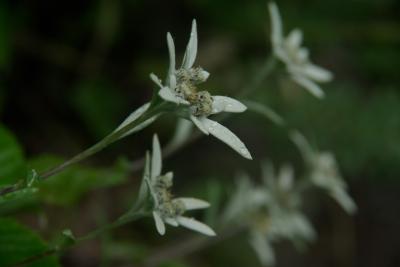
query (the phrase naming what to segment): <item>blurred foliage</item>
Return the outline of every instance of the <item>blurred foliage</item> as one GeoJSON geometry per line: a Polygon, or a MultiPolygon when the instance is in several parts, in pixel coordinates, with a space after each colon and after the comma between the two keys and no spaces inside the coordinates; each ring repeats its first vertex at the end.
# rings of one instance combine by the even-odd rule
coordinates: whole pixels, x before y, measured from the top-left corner
{"type": "MultiPolygon", "coordinates": [[[[39,196],[45,201],[52,204],[63,205],[69,205],[73,204],[86,192],[92,189],[116,185],[122,183],[126,178],[126,173],[117,167],[111,168],[96,168],[84,167],[77,165],[79,166],[73,166],[47,180],[40,183],[39,188],[39,196]]],[[[36,157],[29,162],[29,165],[33,168],[39,171],[43,171],[62,163],[64,160],[58,157],[47,155],[36,157]]]]}
{"type": "MultiPolygon", "coordinates": [[[[46,244],[39,238],[39,236],[27,228],[21,225],[12,219],[0,218],[0,266],[10,266],[32,256],[45,252],[47,248],[46,244]]],[[[57,261],[56,257],[50,256],[25,265],[23,266],[36,267],[53,267],[60,266],[57,261]]]]}
{"type": "Polygon", "coordinates": [[[25,160],[23,154],[22,149],[18,143],[13,135],[4,127],[0,125],[0,185],[12,184],[25,177],[26,171],[25,160]]]}

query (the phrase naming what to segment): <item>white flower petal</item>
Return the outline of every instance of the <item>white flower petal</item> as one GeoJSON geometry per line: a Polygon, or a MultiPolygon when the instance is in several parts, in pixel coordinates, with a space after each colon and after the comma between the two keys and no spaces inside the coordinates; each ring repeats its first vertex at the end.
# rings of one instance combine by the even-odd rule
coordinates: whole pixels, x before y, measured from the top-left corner
{"type": "Polygon", "coordinates": [[[270,243],[266,237],[260,233],[254,232],[256,233],[253,233],[251,238],[249,242],[250,242],[251,247],[252,246],[258,257],[263,266],[273,266],[275,263],[275,256],[274,251],[270,243]]]}
{"type": "Polygon", "coordinates": [[[271,2],[268,4],[271,20],[271,39],[274,50],[278,47],[282,45],[283,41],[283,32],[281,19],[277,5],[273,2],[271,2]]]}
{"type": "Polygon", "coordinates": [[[297,50],[297,58],[299,62],[308,62],[309,60],[309,50],[306,48],[302,47],[297,50]]]}
{"type": "Polygon", "coordinates": [[[164,235],[165,233],[165,225],[158,212],[157,211],[153,211],[153,215],[156,225],[157,231],[158,231],[160,235],[164,235]]]}
{"type": "Polygon", "coordinates": [[[153,137],[153,145],[152,143],[153,149],[152,153],[151,166],[151,177],[155,177],[160,176],[162,167],[162,160],[161,149],[159,141],[157,136],[156,133],[153,137]]]}
{"type": "Polygon", "coordinates": [[[315,83],[309,79],[306,78],[302,76],[297,75],[293,75],[292,78],[293,80],[301,86],[303,87],[316,97],[319,98],[323,98],[325,94],[324,93],[320,87],[315,83]]]}
{"type": "Polygon", "coordinates": [[[182,217],[184,216],[179,216],[178,215],[177,220],[180,225],[192,230],[196,231],[205,235],[211,236],[215,236],[216,234],[210,227],[192,218],[182,217]]]}
{"type": "Polygon", "coordinates": [[[169,87],[172,91],[173,90],[176,88],[177,81],[176,80],[176,76],[174,75],[170,75],[169,78],[169,87]]]}
{"type": "Polygon", "coordinates": [[[209,77],[210,75],[210,73],[204,70],[201,70],[199,74],[199,76],[200,80],[205,82],[209,77]]]}
{"type": "Polygon", "coordinates": [[[175,47],[173,39],[171,34],[168,31],[167,36],[167,40],[169,55],[170,64],[169,66],[168,77],[171,77],[171,75],[174,75],[176,67],[175,58],[175,47]]]}
{"type": "Polygon", "coordinates": [[[157,206],[158,206],[158,201],[156,193],[155,194],[152,182],[152,181],[154,177],[151,177],[150,172],[150,157],[149,152],[146,152],[146,160],[144,174],[143,178],[145,181],[149,190],[154,201],[154,205],[157,206]]]}
{"type": "Polygon", "coordinates": [[[169,172],[164,175],[168,180],[168,183],[169,181],[172,185],[173,179],[173,172],[169,172]]]}
{"type": "Polygon", "coordinates": [[[160,88],[164,88],[163,87],[161,79],[160,79],[153,73],[151,73],[150,76],[151,80],[157,84],[160,88]]]}
{"type": "Polygon", "coordinates": [[[169,87],[164,87],[160,89],[159,93],[158,93],[160,97],[167,101],[176,103],[177,104],[184,104],[188,105],[190,103],[185,100],[181,99],[177,96],[176,95],[169,87]]]}
{"type": "Polygon", "coordinates": [[[138,125],[132,129],[121,136],[120,138],[122,138],[139,131],[145,128],[155,121],[159,116],[159,114],[158,114],[143,122],[138,125]]]}
{"type": "Polygon", "coordinates": [[[222,112],[228,112],[237,113],[244,112],[247,108],[244,104],[237,100],[229,97],[223,96],[213,96],[213,107],[212,114],[214,114],[222,112]]]}
{"type": "Polygon", "coordinates": [[[303,34],[302,34],[301,30],[297,29],[293,29],[286,38],[285,43],[290,50],[295,51],[299,49],[303,38],[303,34]]]}
{"type": "Polygon", "coordinates": [[[209,133],[207,129],[203,124],[203,123],[200,119],[193,115],[190,115],[190,118],[194,124],[198,127],[198,129],[202,131],[204,134],[209,135],[209,133]]]}
{"type": "Polygon", "coordinates": [[[250,152],[248,150],[242,141],[233,133],[227,128],[224,126],[215,121],[205,118],[201,118],[201,121],[203,125],[208,131],[210,133],[217,138],[228,145],[233,149],[239,153],[239,154],[248,159],[252,159],[250,152]]]}
{"type": "Polygon", "coordinates": [[[172,138],[168,144],[165,148],[166,151],[168,151],[176,149],[176,148],[181,146],[191,135],[193,130],[193,124],[190,120],[184,119],[179,119],[176,127],[175,132],[172,138]]]}
{"type": "Polygon", "coordinates": [[[185,207],[185,210],[191,210],[208,208],[210,205],[209,203],[203,200],[194,198],[186,198],[182,197],[180,198],[175,198],[175,200],[182,201],[185,207]]]}
{"type": "Polygon", "coordinates": [[[293,143],[297,146],[301,153],[305,161],[309,164],[313,164],[314,160],[317,157],[316,153],[304,135],[297,130],[294,130],[290,132],[289,136],[293,143]]]}
{"type": "Polygon", "coordinates": [[[195,61],[197,53],[197,41],[198,43],[197,36],[197,29],[196,20],[193,20],[192,24],[192,28],[189,41],[187,45],[186,51],[184,56],[182,68],[188,69],[192,67],[195,61]]]}
{"type": "Polygon", "coordinates": [[[285,165],[281,167],[278,180],[278,184],[280,189],[285,192],[289,192],[293,187],[294,171],[292,166],[289,165],[285,165]]]}
{"type": "Polygon", "coordinates": [[[167,218],[163,221],[166,221],[164,222],[172,226],[177,227],[179,226],[178,221],[177,223],[176,219],[171,218],[167,218]]]}
{"type": "Polygon", "coordinates": [[[114,132],[116,132],[120,130],[129,124],[135,121],[136,120],[146,112],[150,106],[150,103],[146,103],[133,112],[118,126],[114,132]]]}
{"type": "Polygon", "coordinates": [[[343,188],[334,188],[336,189],[331,192],[331,195],[345,211],[349,214],[353,214],[357,211],[357,207],[354,201],[343,188]]]}
{"type": "Polygon", "coordinates": [[[318,82],[328,82],[332,80],[333,79],[333,75],[330,71],[323,68],[319,66],[312,64],[307,64],[307,65],[303,67],[303,72],[310,78],[318,82]]]}

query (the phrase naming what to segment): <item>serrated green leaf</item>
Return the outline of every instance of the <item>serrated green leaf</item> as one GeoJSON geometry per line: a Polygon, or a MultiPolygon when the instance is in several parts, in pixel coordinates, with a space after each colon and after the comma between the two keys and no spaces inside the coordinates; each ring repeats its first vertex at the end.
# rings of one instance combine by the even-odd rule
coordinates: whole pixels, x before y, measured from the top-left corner
{"type": "Polygon", "coordinates": [[[26,167],[25,162],[21,148],[11,132],[4,128],[5,127],[0,126],[0,185],[12,184],[23,178],[26,174],[26,167]]]}
{"type": "MultiPolygon", "coordinates": [[[[29,229],[21,225],[12,219],[0,219],[0,266],[10,266],[38,254],[42,253],[48,249],[45,243],[39,236],[29,229]]],[[[23,266],[32,267],[55,267],[59,266],[56,256],[49,256],[31,263],[23,266]]]]}
{"type": "MultiPolygon", "coordinates": [[[[75,165],[56,175],[44,181],[39,184],[39,195],[41,199],[49,203],[61,205],[67,205],[72,204],[78,200],[85,192],[96,188],[112,186],[120,183],[124,181],[126,177],[125,172],[115,168],[97,168],[83,167],[75,165]]],[[[30,161],[30,165],[40,172],[60,164],[64,161],[58,157],[48,155],[37,157],[30,161]]]]}

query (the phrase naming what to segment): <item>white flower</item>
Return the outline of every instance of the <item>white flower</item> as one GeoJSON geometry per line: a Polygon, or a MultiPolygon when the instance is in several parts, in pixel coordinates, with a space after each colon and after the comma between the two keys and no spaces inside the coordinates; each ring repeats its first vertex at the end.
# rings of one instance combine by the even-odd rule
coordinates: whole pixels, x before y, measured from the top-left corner
{"type": "Polygon", "coordinates": [[[300,211],[301,197],[299,193],[294,186],[294,172],[292,166],[288,165],[282,166],[278,174],[275,174],[272,165],[268,163],[264,163],[263,168],[263,176],[266,193],[270,196],[268,205],[270,218],[269,219],[267,234],[271,240],[286,238],[290,239],[295,242],[310,241],[315,240],[315,231],[306,216],[300,211]]]}
{"type": "Polygon", "coordinates": [[[245,105],[238,101],[232,98],[224,96],[213,96],[207,91],[198,89],[198,85],[206,81],[210,74],[200,67],[193,67],[194,62],[197,54],[197,30],[196,21],[193,20],[191,33],[181,67],[177,69],[175,61],[175,49],[174,42],[170,33],[167,34],[167,42],[169,51],[170,63],[166,84],[164,86],[161,81],[154,73],[150,74],[151,79],[160,87],[159,96],[167,101],[187,106],[189,111],[188,118],[206,135],[210,134],[214,136],[231,147],[245,158],[252,159],[251,155],[242,141],[228,129],[217,122],[206,118],[210,115],[222,112],[227,112],[238,113],[243,112],[247,109],[245,105]]]}
{"type": "Polygon", "coordinates": [[[156,134],[153,139],[153,151],[151,155],[151,160],[149,160],[149,156],[148,154],[145,167],[144,178],[154,202],[153,215],[156,225],[157,230],[161,235],[165,235],[165,223],[176,227],[180,225],[187,228],[209,236],[216,236],[215,232],[208,226],[192,218],[182,216],[187,210],[191,210],[208,208],[210,205],[208,202],[194,198],[173,198],[171,191],[173,183],[173,174],[171,171],[161,176],[162,164],[161,148],[156,134]]]}
{"type": "Polygon", "coordinates": [[[328,82],[332,80],[333,76],[331,72],[312,63],[309,59],[309,52],[307,48],[301,47],[302,39],[302,32],[298,29],[293,29],[285,38],[283,34],[282,23],[278,8],[274,2],[269,2],[269,10],[271,18],[272,29],[271,40],[274,54],[279,59],[286,64],[287,70],[291,75],[291,77],[295,82],[309,91],[310,93],[319,98],[323,97],[324,93],[316,82],[328,82]]]}
{"type": "Polygon", "coordinates": [[[311,182],[317,186],[328,191],[332,198],[333,198],[341,205],[344,210],[350,214],[353,214],[357,209],[356,205],[347,192],[347,185],[344,179],[341,177],[337,163],[333,154],[329,152],[321,152],[314,150],[304,136],[299,131],[293,131],[290,135],[293,141],[297,146],[303,155],[303,157],[309,165],[311,169],[311,182]]]}

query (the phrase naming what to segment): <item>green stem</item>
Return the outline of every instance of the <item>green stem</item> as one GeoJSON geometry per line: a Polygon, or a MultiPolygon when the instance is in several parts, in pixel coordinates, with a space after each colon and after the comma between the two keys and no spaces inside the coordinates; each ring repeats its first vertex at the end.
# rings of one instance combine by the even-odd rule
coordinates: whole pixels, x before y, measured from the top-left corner
{"type": "Polygon", "coordinates": [[[167,104],[166,102],[162,102],[162,103],[147,111],[139,118],[116,132],[110,134],[100,141],[91,147],[61,164],[39,175],[40,179],[45,179],[58,173],[62,171],[66,168],[87,158],[102,150],[106,147],[118,140],[131,130],[137,126],[141,123],[159,114],[160,114],[167,110],[165,108],[167,104]]]}
{"type": "Polygon", "coordinates": [[[30,257],[17,263],[9,266],[11,267],[22,267],[37,261],[46,257],[51,256],[71,248],[81,243],[91,239],[95,238],[105,232],[126,224],[137,220],[147,215],[147,213],[143,212],[138,212],[136,213],[122,216],[118,219],[112,223],[99,228],[79,238],[75,239],[75,242],[65,246],[59,247],[55,247],[47,250],[39,254],[30,257]]]}

